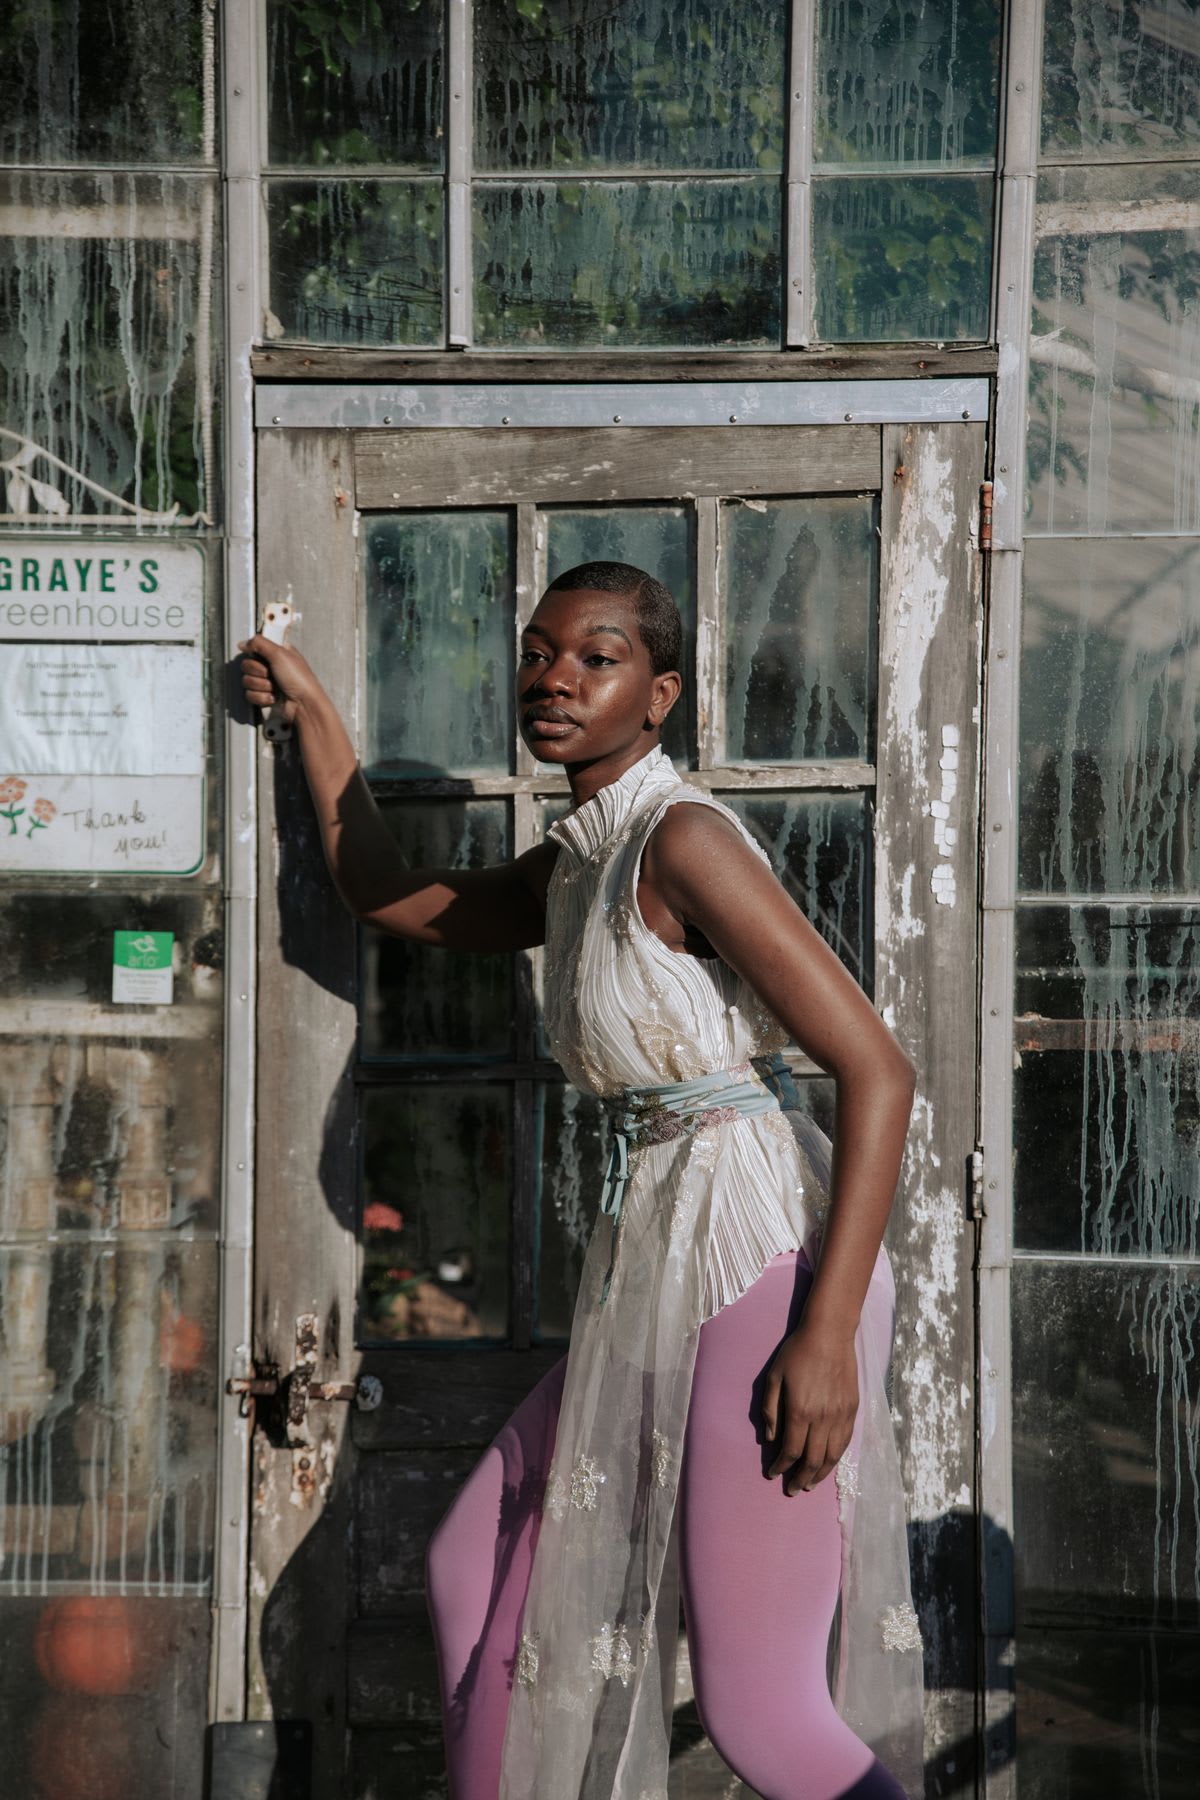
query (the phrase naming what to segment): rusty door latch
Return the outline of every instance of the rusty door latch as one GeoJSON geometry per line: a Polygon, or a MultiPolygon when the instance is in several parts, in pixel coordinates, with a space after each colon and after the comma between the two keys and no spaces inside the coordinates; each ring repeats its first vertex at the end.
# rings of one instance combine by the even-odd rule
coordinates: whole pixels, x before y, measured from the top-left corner
{"type": "Polygon", "coordinates": [[[239,1398],[241,1417],[249,1417],[257,1400],[282,1400],[287,1440],[294,1448],[307,1444],[308,1407],[313,1402],[353,1403],[359,1411],[374,1411],[382,1402],[382,1385],[378,1377],[366,1374],[353,1383],[318,1382],[314,1378],[318,1346],[318,1322],[315,1314],[303,1314],[296,1320],[296,1364],[289,1374],[281,1376],[277,1365],[255,1361],[252,1375],[227,1379],[226,1393],[239,1398]]]}

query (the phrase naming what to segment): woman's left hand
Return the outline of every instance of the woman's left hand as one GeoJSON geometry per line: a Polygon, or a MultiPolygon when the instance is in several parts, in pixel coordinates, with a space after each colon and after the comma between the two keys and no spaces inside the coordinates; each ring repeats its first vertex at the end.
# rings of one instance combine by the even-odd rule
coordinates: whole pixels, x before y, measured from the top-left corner
{"type": "Polygon", "coordinates": [[[789,1496],[812,1488],[830,1473],[849,1444],[859,1401],[857,1369],[853,1336],[833,1335],[803,1321],[782,1345],[767,1375],[762,1410],[765,1443],[771,1445],[779,1439],[777,1453],[768,1471],[770,1479],[785,1475],[784,1492],[789,1496]]]}

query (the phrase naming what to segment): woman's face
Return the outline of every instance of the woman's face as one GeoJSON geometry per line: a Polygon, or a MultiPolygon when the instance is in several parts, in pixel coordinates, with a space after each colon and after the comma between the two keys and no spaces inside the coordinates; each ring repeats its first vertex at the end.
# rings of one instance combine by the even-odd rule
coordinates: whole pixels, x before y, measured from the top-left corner
{"type": "Polygon", "coordinates": [[[657,740],[658,731],[680,690],[679,674],[655,675],[629,597],[596,590],[552,591],[543,596],[522,636],[517,685],[520,731],[536,759],[565,766],[630,755],[626,760],[635,761],[657,740]]]}

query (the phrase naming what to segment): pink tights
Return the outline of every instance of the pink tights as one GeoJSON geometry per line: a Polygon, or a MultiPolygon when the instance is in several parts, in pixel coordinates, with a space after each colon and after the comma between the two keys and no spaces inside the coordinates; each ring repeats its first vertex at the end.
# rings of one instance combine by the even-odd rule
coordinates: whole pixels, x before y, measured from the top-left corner
{"type": "MultiPolygon", "coordinates": [[[[680,1485],[680,1548],[684,1614],[697,1707],[706,1732],[730,1768],[763,1800],[904,1800],[901,1787],[834,1710],[825,1676],[826,1644],[838,1593],[841,1546],[834,1478],[788,1499],[781,1481],[767,1481],[758,1423],[763,1379],[781,1341],[798,1321],[812,1273],[802,1252],[775,1257],[743,1296],[701,1327],[680,1485]]],[[[496,1800],[512,1668],[537,1533],[539,1499],[551,1459],[566,1363],[564,1356],[521,1403],[470,1475],[430,1541],[427,1557],[427,1594],[438,1651],[452,1800],[496,1800]]]]}

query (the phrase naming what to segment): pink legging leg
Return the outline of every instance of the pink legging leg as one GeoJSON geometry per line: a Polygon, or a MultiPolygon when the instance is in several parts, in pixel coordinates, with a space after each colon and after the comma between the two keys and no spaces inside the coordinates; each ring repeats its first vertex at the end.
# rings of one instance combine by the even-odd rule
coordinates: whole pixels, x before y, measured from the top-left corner
{"type": "MultiPolygon", "coordinates": [[[[834,1710],[825,1678],[826,1644],[838,1590],[841,1548],[835,1484],[830,1476],[808,1493],[785,1498],[781,1482],[767,1482],[757,1420],[762,1380],[779,1344],[797,1322],[811,1276],[806,1260],[794,1252],[774,1259],[744,1295],[701,1327],[681,1479],[680,1548],[686,1626],[697,1704],[704,1727],[728,1765],[765,1800],[904,1800],[901,1788],[834,1710]]],[[[472,1473],[435,1532],[427,1553],[427,1593],[437,1646],[452,1800],[495,1800],[513,1664],[538,1527],[538,1499],[551,1459],[566,1361],[563,1357],[522,1402],[472,1473]]]]}

